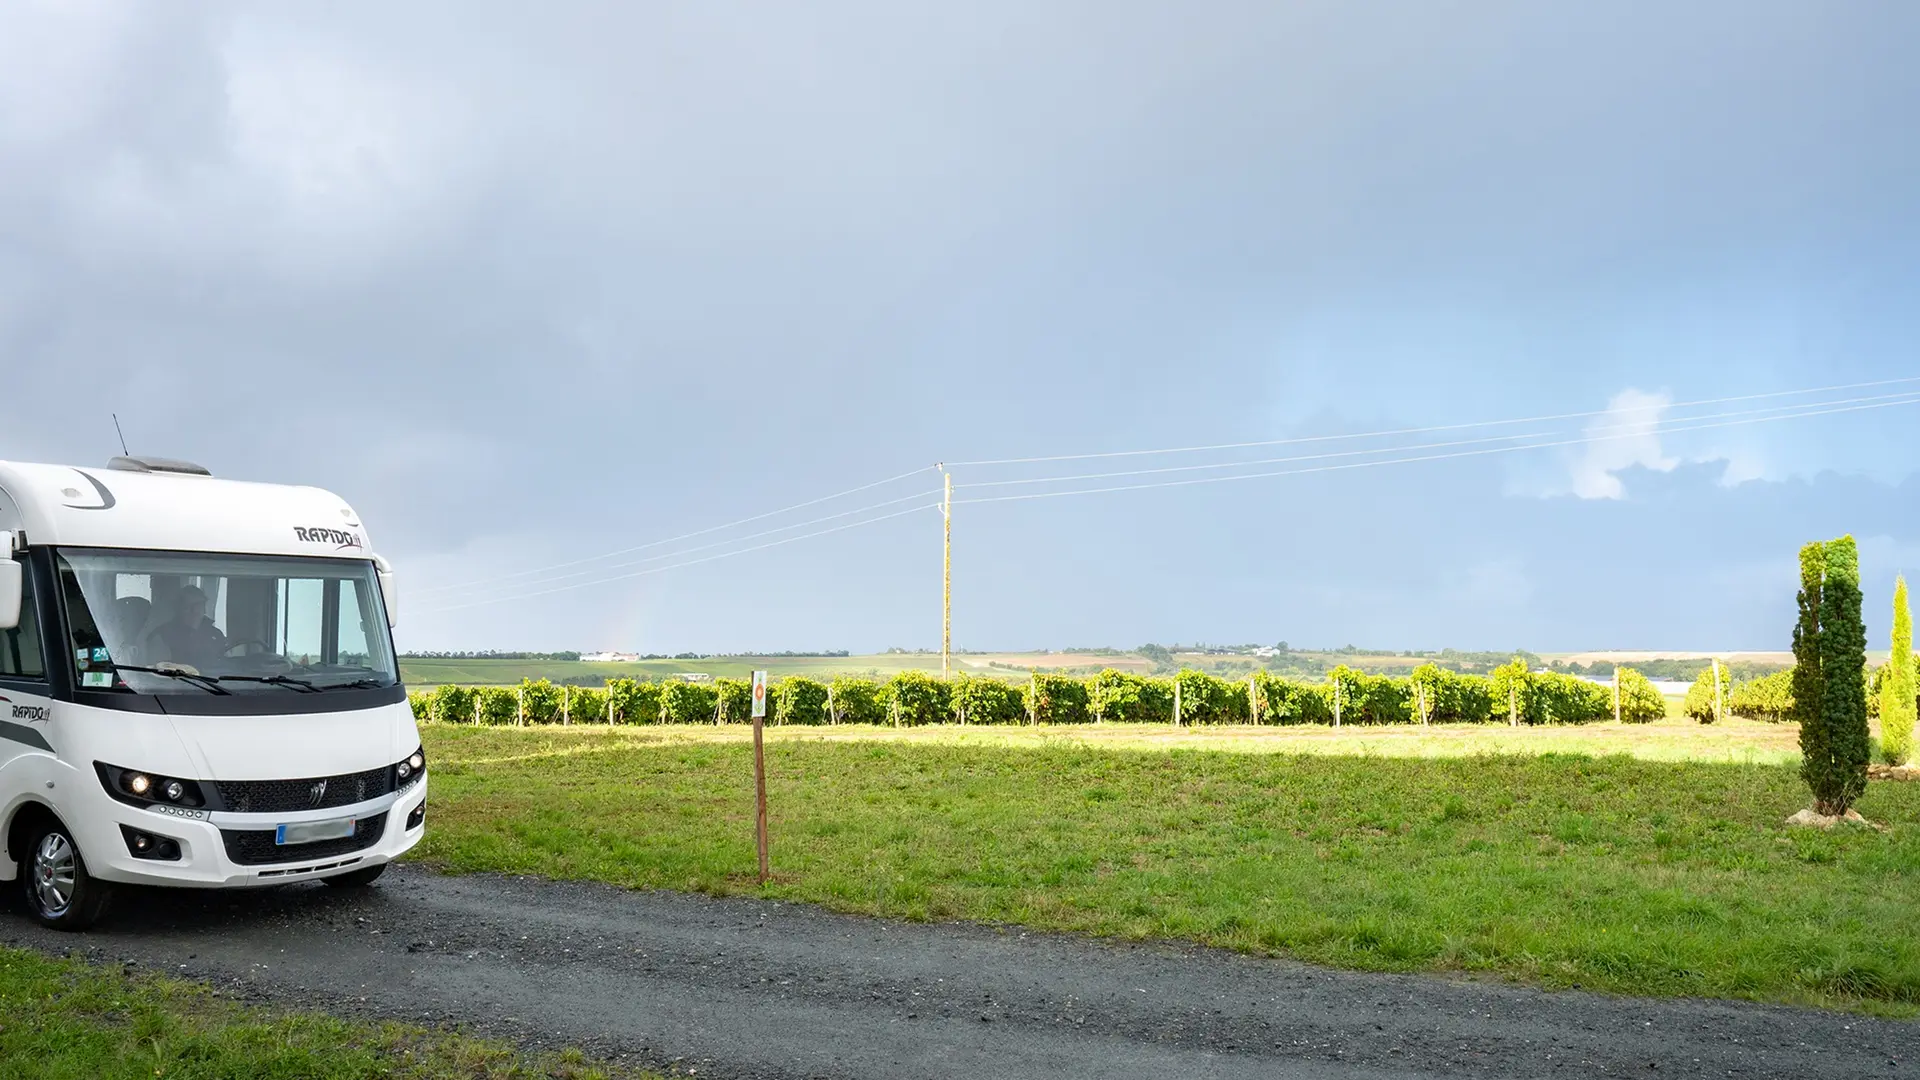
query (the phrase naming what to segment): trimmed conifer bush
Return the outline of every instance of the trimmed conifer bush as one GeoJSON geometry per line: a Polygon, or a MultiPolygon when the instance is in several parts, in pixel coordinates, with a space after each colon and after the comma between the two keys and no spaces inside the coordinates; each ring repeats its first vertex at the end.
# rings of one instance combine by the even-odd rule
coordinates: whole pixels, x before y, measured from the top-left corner
{"type": "Polygon", "coordinates": [[[1882,675],[1880,690],[1881,751],[1886,764],[1905,765],[1911,756],[1916,713],[1911,614],[1905,580],[1901,577],[1896,578],[1890,659],[1882,675]]]}
{"type": "Polygon", "coordinates": [[[1801,552],[1802,581],[1793,644],[1796,659],[1793,698],[1803,754],[1802,775],[1813,793],[1815,812],[1830,816],[1844,815],[1865,788],[1869,749],[1865,684],[1865,638],[1856,544],[1849,535],[1837,540],[1806,545],[1801,552]]]}

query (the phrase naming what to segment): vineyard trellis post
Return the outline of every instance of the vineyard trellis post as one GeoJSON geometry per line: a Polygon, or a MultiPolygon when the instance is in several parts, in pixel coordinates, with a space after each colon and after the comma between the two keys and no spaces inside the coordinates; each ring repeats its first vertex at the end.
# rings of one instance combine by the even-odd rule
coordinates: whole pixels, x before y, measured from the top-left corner
{"type": "Polygon", "coordinates": [[[1248,690],[1251,722],[1256,726],[1261,724],[1259,702],[1257,688],[1257,677],[1250,673],[1248,690]]]}
{"type": "Polygon", "coordinates": [[[1621,687],[1620,668],[1617,663],[1613,670],[1613,690],[1614,720],[1616,724],[1620,723],[1622,718],[1622,710],[1621,687]]]}
{"type": "Polygon", "coordinates": [[[1509,682],[1509,719],[1510,727],[1518,728],[1517,709],[1517,688],[1514,682],[1509,682]]]}
{"type": "Polygon", "coordinates": [[[1181,684],[1177,673],[1175,674],[1173,689],[1173,720],[1176,727],[1183,726],[1181,684]]]}
{"type": "Polygon", "coordinates": [[[563,684],[563,700],[562,719],[563,725],[570,726],[570,718],[571,684],[563,684]]]}
{"type": "Polygon", "coordinates": [[[1721,682],[1720,664],[1717,657],[1712,659],[1712,672],[1714,691],[1714,714],[1716,724],[1724,722],[1721,682]]]}
{"type": "Polygon", "coordinates": [[[524,686],[516,687],[516,726],[525,726],[525,713],[524,686]]]}
{"type": "Polygon", "coordinates": [[[1030,670],[1030,681],[1026,704],[1026,708],[1029,726],[1037,726],[1037,670],[1030,670]]]}
{"type": "Polygon", "coordinates": [[[829,681],[827,685],[827,710],[829,725],[835,725],[839,722],[833,687],[833,683],[829,681]]]}
{"type": "Polygon", "coordinates": [[[1334,727],[1338,728],[1342,726],[1342,684],[1336,673],[1333,680],[1333,707],[1334,727]]]}

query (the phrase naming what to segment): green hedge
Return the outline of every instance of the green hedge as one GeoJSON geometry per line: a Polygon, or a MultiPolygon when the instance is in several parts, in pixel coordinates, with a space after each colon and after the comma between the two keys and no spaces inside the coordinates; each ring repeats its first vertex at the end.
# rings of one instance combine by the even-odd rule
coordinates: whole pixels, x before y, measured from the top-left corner
{"type": "MultiPolygon", "coordinates": [[[[1422,705],[1431,723],[1505,722],[1510,692],[1520,719],[1527,724],[1595,722],[1613,717],[1612,689],[1567,674],[1529,671],[1523,658],[1486,676],[1462,675],[1426,663],[1407,676],[1374,675],[1339,666],[1323,682],[1311,683],[1260,671],[1236,681],[1189,669],[1169,676],[1146,676],[1109,668],[1090,678],[1034,673],[1023,683],[964,673],[944,680],[923,671],[904,671],[885,681],[839,675],[828,682],[794,676],[769,684],[768,721],[775,724],[853,724],[913,726],[944,723],[990,724],[1172,723],[1177,687],[1180,723],[1191,725],[1242,725],[1256,719],[1263,725],[1332,724],[1337,700],[1342,725],[1417,724],[1422,705]]],[[[750,683],[742,679],[648,682],[622,678],[609,680],[603,689],[572,687],[531,679],[515,687],[443,687],[409,697],[416,718],[448,722],[496,724],[612,723],[744,723],[750,719],[750,683]]],[[[1665,702],[1644,678],[1623,668],[1623,718],[1642,723],[1664,715],[1665,702]]]]}

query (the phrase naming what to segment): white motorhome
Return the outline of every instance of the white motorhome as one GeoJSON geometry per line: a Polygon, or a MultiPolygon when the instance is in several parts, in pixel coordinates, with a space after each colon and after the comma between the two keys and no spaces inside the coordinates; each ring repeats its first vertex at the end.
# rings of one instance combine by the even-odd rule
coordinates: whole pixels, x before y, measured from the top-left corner
{"type": "Polygon", "coordinates": [[[325,490],[222,480],[187,462],[122,457],[99,469],[0,462],[0,841],[0,880],[20,879],[29,910],[46,926],[81,930],[104,912],[114,884],[213,887],[263,886],[310,879],[362,887],[424,835],[425,755],[398,673],[391,635],[392,577],[351,506],[325,490]]]}

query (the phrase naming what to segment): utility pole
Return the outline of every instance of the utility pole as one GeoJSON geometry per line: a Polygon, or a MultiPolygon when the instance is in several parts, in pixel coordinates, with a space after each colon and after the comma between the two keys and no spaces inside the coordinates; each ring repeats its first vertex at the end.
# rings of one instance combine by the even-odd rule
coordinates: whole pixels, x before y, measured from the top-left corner
{"type": "Polygon", "coordinates": [[[949,677],[950,667],[951,624],[951,511],[953,486],[951,476],[941,464],[944,483],[943,514],[943,625],[941,654],[943,679],[949,677]]]}

